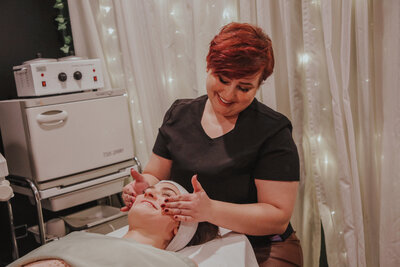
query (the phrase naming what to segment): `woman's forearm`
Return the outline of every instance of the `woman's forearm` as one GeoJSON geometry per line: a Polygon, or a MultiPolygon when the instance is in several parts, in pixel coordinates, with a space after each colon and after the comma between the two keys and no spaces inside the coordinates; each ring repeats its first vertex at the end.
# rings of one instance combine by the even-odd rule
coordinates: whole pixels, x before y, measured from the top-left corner
{"type": "Polygon", "coordinates": [[[241,233],[251,235],[261,235],[282,234],[286,229],[290,219],[290,216],[285,211],[267,203],[241,204],[236,204],[213,200],[211,202],[209,222],[228,229],[241,233]]]}
{"type": "Polygon", "coordinates": [[[232,230],[251,235],[261,235],[282,234],[286,229],[293,211],[297,194],[298,182],[288,182],[261,180],[256,179],[255,182],[257,189],[257,193],[258,203],[250,204],[236,204],[211,200],[211,217],[215,224],[232,230]]]}
{"type": "Polygon", "coordinates": [[[146,181],[151,186],[155,184],[160,181],[160,180],[169,179],[170,175],[171,165],[172,167],[172,161],[161,157],[153,153],[150,157],[149,161],[144,169],[142,174],[146,181]]]}
{"type": "Polygon", "coordinates": [[[216,225],[238,232],[251,235],[263,235],[282,234],[286,229],[290,219],[295,203],[298,182],[256,181],[258,203],[246,204],[236,204],[210,199],[197,179],[197,175],[192,176],[193,193],[176,196],[168,197],[165,204],[162,206],[165,214],[173,215],[176,220],[185,221],[207,221],[216,225]]]}

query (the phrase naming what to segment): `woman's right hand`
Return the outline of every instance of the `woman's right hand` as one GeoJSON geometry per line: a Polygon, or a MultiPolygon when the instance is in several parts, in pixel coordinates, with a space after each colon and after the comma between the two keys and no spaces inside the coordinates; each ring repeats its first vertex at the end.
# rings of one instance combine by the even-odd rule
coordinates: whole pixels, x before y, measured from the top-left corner
{"type": "Polygon", "coordinates": [[[136,199],[136,196],[143,193],[143,191],[149,187],[148,183],[141,174],[137,172],[134,168],[131,168],[131,175],[134,180],[135,181],[131,182],[125,186],[124,187],[122,191],[122,198],[126,206],[121,208],[121,211],[129,211],[131,207],[136,199]]]}

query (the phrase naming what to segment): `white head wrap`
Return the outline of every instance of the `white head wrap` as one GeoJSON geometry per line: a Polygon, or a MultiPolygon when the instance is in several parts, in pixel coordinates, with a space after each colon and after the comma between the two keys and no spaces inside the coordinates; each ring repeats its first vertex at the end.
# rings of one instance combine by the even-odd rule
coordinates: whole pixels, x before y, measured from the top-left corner
{"type": "MultiPolygon", "coordinates": [[[[171,251],[178,251],[184,248],[190,241],[193,237],[196,231],[198,226],[198,222],[187,222],[181,221],[183,222],[180,222],[179,228],[177,233],[170,242],[166,248],[166,250],[171,251]]],[[[164,183],[166,182],[172,184],[177,187],[181,194],[187,194],[189,193],[184,187],[177,183],[173,181],[169,180],[162,180],[158,183],[164,183]]]]}

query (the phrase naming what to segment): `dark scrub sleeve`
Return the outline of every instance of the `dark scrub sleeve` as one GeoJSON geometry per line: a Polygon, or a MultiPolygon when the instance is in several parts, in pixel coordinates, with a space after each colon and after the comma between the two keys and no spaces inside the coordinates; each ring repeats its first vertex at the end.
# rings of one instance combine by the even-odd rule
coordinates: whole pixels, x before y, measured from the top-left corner
{"type": "Polygon", "coordinates": [[[153,153],[157,155],[167,159],[171,159],[171,156],[168,149],[167,148],[165,138],[163,135],[159,129],[159,131],[153,148],[153,153]]]}
{"type": "Polygon", "coordinates": [[[164,117],[162,125],[159,129],[157,137],[155,143],[153,147],[153,153],[157,155],[167,159],[171,159],[171,156],[169,151],[167,147],[167,143],[166,136],[164,136],[161,130],[162,126],[164,126],[170,119],[172,115],[173,111],[177,104],[178,104],[179,100],[176,100],[171,106],[166,113],[164,117]]]}
{"type": "Polygon", "coordinates": [[[299,159],[297,149],[291,134],[291,129],[289,126],[282,129],[266,140],[260,150],[259,157],[253,174],[255,179],[285,181],[299,181],[299,159]]]}

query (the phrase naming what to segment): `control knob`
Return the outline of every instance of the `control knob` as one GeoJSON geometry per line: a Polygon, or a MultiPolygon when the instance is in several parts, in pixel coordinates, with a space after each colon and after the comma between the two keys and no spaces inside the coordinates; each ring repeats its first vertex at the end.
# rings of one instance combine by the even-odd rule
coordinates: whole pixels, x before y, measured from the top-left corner
{"type": "Polygon", "coordinates": [[[73,75],[74,79],[76,80],[80,80],[82,77],[82,73],[79,71],[75,71],[73,75]]]}
{"type": "Polygon", "coordinates": [[[63,72],[61,72],[60,74],[59,72],[58,79],[62,82],[63,82],[67,80],[67,74],[63,72]]]}

